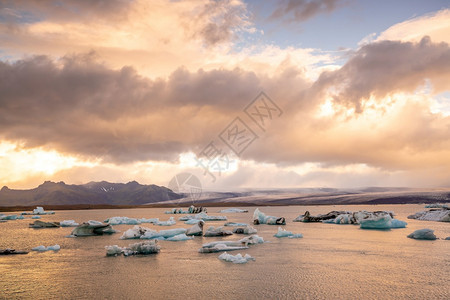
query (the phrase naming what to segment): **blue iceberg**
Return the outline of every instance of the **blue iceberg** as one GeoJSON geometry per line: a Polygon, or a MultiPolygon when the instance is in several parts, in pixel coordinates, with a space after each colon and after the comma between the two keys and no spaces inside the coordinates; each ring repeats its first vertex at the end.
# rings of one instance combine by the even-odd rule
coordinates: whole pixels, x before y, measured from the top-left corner
{"type": "Polygon", "coordinates": [[[437,238],[434,234],[434,230],[428,229],[419,229],[421,230],[417,230],[407,236],[409,238],[423,240],[436,240],[437,238]]]}

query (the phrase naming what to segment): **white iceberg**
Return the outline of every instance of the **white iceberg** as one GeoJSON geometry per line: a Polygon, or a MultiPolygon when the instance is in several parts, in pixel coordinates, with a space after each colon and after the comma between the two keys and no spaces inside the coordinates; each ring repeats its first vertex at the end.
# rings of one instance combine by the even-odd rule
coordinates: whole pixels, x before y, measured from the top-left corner
{"type": "Polygon", "coordinates": [[[165,239],[173,237],[180,234],[184,234],[188,231],[184,228],[175,228],[177,229],[163,230],[162,230],[158,232],[151,230],[153,231],[147,231],[139,238],[144,239],[165,239]]]}
{"type": "Polygon", "coordinates": [[[56,251],[60,250],[60,246],[56,244],[56,245],[51,246],[47,246],[47,247],[40,245],[42,246],[35,247],[31,249],[34,251],[38,251],[42,252],[44,251],[48,251],[53,250],[51,251],[56,251]]]}
{"type": "Polygon", "coordinates": [[[142,237],[146,232],[150,232],[157,233],[157,231],[144,227],[138,226],[140,225],[135,225],[134,227],[125,231],[120,238],[121,239],[138,239],[142,237]]]}
{"type": "Polygon", "coordinates": [[[264,243],[264,239],[261,237],[255,234],[248,237],[242,238],[244,239],[239,240],[240,243],[245,245],[260,244],[264,243]]]}
{"type": "Polygon", "coordinates": [[[110,224],[111,225],[119,225],[123,224],[130,225],[137,225],[141,223],[140,221],[134,218],[122,217],[112,217],[107,219],[103,222],[110,224]]]}
{"type": "Polygon", "coordinates": [[[254,228],[248,225],[245,227],[241,227],[233,228],[232,232],[238,234],[256,234],[257,232],[258,231],[254,228]]]}
{"type": "Polygon", "coordinates": [[[224,209],[218,212],[223,213],[247,213],[248,211],[248,210],[236,208],[227,208],[229,209],[224,209]]]}
{"type": "Polygon", "coordinates": [[[248,247],[242,243],[230,241],[222,241],[218,242],[214,242],[201,245],[203,246],[199,250],[200,253],[211,253],[225,251],[232,251],[237,250],[248,249],[248,247]]]}
{"type": "Polygon", "coordinates": [[[85,222],[75,228],[74,229],[71,234],[73,236],[93,236],[107,234],[111,234],[116,232],[112,227],[110,224],[104,224],[98,221],[90,220],[87,222],[85,222]]]}
{"type": "Polygon", "coordinates": [[[199,222],[204,221],[200,219],[190,219],[186,221],[183,223],[190,225],[197,224],[199,222]]]}
{"type": "Polygon", "coordinates": [[[194,239],[192,238],[194,237],[190,237],[183,233],[183,234],[176,235],[172,237],[167,238],[164,240],[169,241],[182,241],[194,239]]]}
{"type": "Polygon", "coordinates": [[[109,256],[116,256],[122,254],[122,252],[124,248],[122,248],[116,245],[111,245],[113,246],[105,246],[106,251],[106,255],[109,256]]]}
{"type": "Polygon", "coordinates": [[[216,228],[214,226],[210,226],[206,231],[204,234],[204,237],[208,237],[225,236],[234,234],[230,231],[226,230],[221,226],[216,228]]]}
{"type": "Polygon", "coordinates": [[[147,218],[142,218],[137,220],[142,223],[150,223],[154,224],[158,222],[159,222],[159,218],[153,218],[145,219],[147,218]]]}
{"type": "Polygon", "coordinates": [[[434,234],[434,230],[428,229],[419,229],[421,230],[417,230],[407,236],[409,238],[423,240],[436,240],[437,238],[434,234]]]}
{"type": "Polygon", "coordinates": [[[256,208],[253,215],[254,225],[264,224],[273,225],[284,225],[286,224],[285,219],[284,217],[281,217],[267,216],[256,208]]]}
{"type": "Polygon", "coordinates": [[[44,207],[37,206],[36,209],[33,210],[32,214],[37,215],[44,215],[55,214],[55,212],[53,211],[46,211],[42,208],[44,207]]]}
{"type": "Polygon", "coordinates": [[[128,248],[123,248],[122,251],[124,256],[137,255],[142,255],[155,254],[160,252],[160,246],[158,245],[156,240],[151,240],[153,241],[138,242],[140,243],[130,244],[128,248]]]}
{"type": "Polygon", "coordinates": [[[242,256],[239,252],[237,255],[233,255],[229,254],[226,252],[225,252],[221,254],[218,258],[224,261],[239,264],[243,264],[248,262],[249,261],[255,261],[255,258],[251,257],[248,253],[244,256],[242,256]]]}
{"type": "Polygon", "coordinates": [[[205,213],[206,212],[201,212],[195,215],[189,215],[179,218],[180,221],[187,221],[193,219],[201,220],[206,221],[226,221],[228,217],[224,216],[211,216],[205,213]]]}
{"type": "Polygon", "coordinates": [[[432,209],[428,211],[424,211],[416,213],[416,214],[408,216],[408,219],[413,219],[431,221],[450,222],[450,209],[444,208],[440,208],[442,209],[432,209]]]}
{"type": "Polygon", "coordinates": [[[63,227],[74,227],[79,226],[79,223],[78,223],[73,220],[64,220],[60,222],[60,226],[63,227]]]}
{"type": "Polygon", "coordinates": [[[155,223],[154,223],[155,225],[164,226],[171,226],[176,224],[176,222],[174,218],[172,217],[170,217],[168,221],[159,221],[159,220],[155,223]]]}
{"type": "Polygon", "coordinates": [[[290,238],[303,238],[303,235],[301,234],[295,234],[290,231],[288,231],[280,227],[278,227],[278,231],[277,232],[274,236],[274,237],[281,238],[287,237],[290,238]]]}
{"type": "Polygon", "coordinates": [[[187,230],[186,235],[191,236],[201,236],[203,235],[203,231],[204,221],[201,220],[198,222],[193,226],[187,230]]]}

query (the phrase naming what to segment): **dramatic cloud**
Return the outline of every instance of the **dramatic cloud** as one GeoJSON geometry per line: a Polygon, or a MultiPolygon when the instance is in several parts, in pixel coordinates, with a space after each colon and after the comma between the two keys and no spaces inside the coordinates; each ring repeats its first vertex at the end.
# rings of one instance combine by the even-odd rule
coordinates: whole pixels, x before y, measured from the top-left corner
{"type": "Polygon", "coordinates": [[[339,0],[283,0],[278,2],[278,8],[274,11],[270,17],[270,19],[282,19],[288,22],[303,22],[319,14],[325,13],[329,13],[340,7],[346,5],[345,1],[339,0]]]}

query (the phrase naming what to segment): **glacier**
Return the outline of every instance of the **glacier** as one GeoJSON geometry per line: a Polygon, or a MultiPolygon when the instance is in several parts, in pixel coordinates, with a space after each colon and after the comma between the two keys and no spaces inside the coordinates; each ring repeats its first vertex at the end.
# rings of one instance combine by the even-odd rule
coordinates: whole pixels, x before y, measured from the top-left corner
{"type": "Polygon", "coordinates": [[[255,261],[255,258],[251,257],[249,254],[245,254],[243,257],[239,252],[237,255],[233,255],[229,254],[226,252],[225,252],[218,256],[219,259],[227,262],[231,262],[237,264],[243,264],[248,262],[249,261],[255,261]]]}
{"type": "Polygon", "coordinates": [[[437,238],[434,234],[434,230],[428,229],[427,228],[423,229],[417,230],[407,236],[409,238],[423,240],[436,240],[437,238]]]}

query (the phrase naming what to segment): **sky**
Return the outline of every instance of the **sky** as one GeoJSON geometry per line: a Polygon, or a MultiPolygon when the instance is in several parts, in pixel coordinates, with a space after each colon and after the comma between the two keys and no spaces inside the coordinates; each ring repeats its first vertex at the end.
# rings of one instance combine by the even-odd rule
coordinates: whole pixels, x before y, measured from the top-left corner
{"type": "Polygon", "coordinates": [[[86,1],[26,0],[0,1],[0,185],[20,189],[32,188],[47,180],[78,184],[94,181],[126,182],[134,180],[144,184],[167,185],[176,174],[190,173],[198,177],[206,190],[237,190],[245,188],[269,188],[394,186],[434,188],[450,186],[450,1],[429,1],[283,0],[279,1],[235,0],[171,0],[98,0],[86,1]]]}

